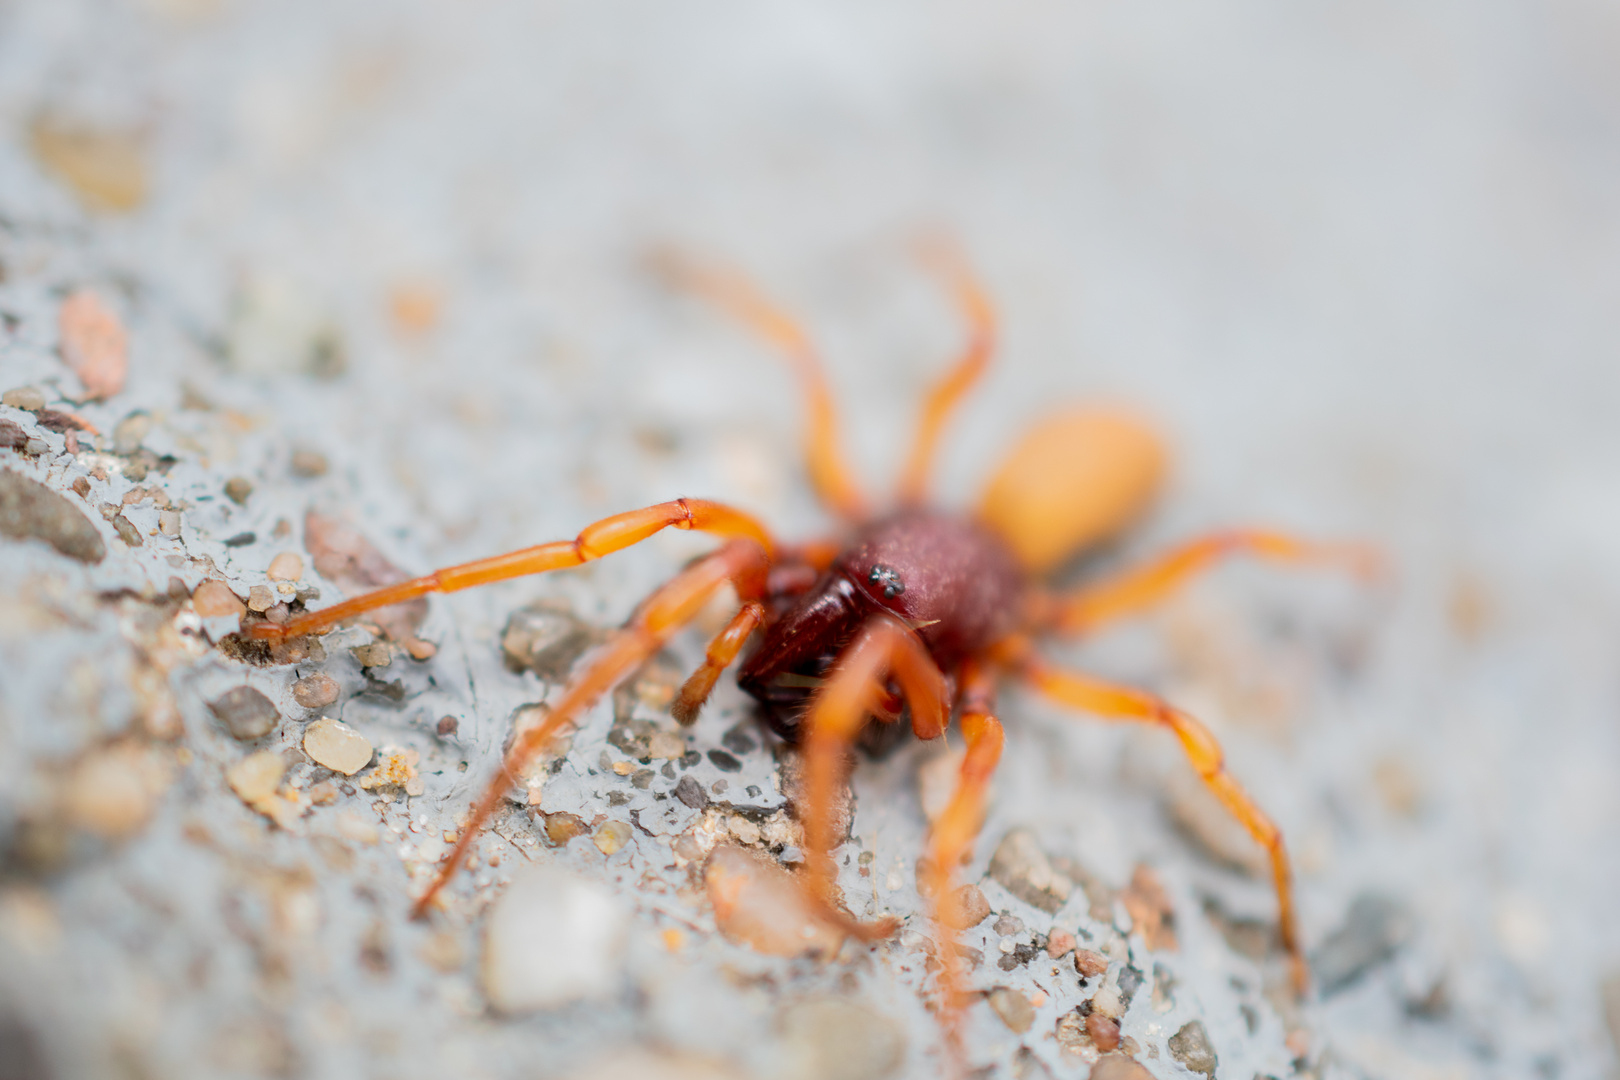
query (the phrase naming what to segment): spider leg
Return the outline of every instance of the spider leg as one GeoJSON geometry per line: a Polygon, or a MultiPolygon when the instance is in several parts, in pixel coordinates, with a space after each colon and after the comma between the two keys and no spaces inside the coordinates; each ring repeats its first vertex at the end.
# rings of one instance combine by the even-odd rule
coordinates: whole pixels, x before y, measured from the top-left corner
{"type": "Polygon", "coordinates": [[[744,603],[730,622],[713,640],[707,649],[705,661],[687,680],[671,708],[671,714],[682,726],[688,726],[695,722],[700,711],[713,689],[722,671],[734,661],[749,637],[764,621],[764,605],[758,601],[751,600],[744,603]]]}
{"type": "Polygon", "coordinates": [[[898,488],[898,500],[904,505],[917,505],[926,501],[928,475],[945,422],[950,412],[983,373],[988,364],[995,338],[995,314],[987,298],[960,256],[943,245],[930,245],[924,252],[925,260],[945,277],[968,323],[969,339],[957,362],[929,391],[909,456],[902,472],[898,488]]]}
{"type": "Polygon", "coordinates": [[[1111,720],[1161,725],[1175,734],[1194,769],[1218,799],[1268,853],[1279,906],[1279,931],[1282,944],[1289,956],[1295,991],[1302,996],[1308,988],[1309,974],[1297,934],[1290,863],[1281,833],[1225,767],[1223,750],[1212,733],[1202,723],[1151,694],[1099,680],[1085,674],[1057,669],[1027,652],[1017,658],[1016,665],[1023,677],[1052,699],[1111,720]]]}
{"type": "Polygon", "coordinates": [[[813,902],[848,933],[870,941],[890,935],[898,924],[892,917],[864,925],[847,914],[841,906],[832,852],[844,838],[835,834],[837,795],[846,778],[850,747],[885,692],[886,680],[891,676],[899,683],[912,713],[914,731],[923,739],[940,736],[949,718],[946,680],[915,632],[893,617],[884,614],[869,620],[837,661],[813,699],[803,728],[804,794],[799,816],[804,828],[806,865],[800,878],[813,902]]]}
{"type": "Polygon", "coordinates": [[[990,671],[976,662],[965,663],[959,673],[960,728],[966,747],[953,796],[934,824],[919,875],[919,890],[931,900],[940,970],[939,980],[943,1025],[952,1055],[960,1061],[963,1054],[959,1021],[963,996],[960,963],[952,947],[955,927],[950,924],[948,913],[956,869],[967,856],[982,826],[990,782],[1001,756],[1004,739],[1002,726],[994,713],[994,681],[990,671]]]}
{"type": "Polygon", "coordinates": [[[458,868],[467,851],[518,776],[556,737],[593,703],[657,652],[675,632],[695,617],[712,595],[729,580],[746,603],[756,603],[761,595],[769,559],[762,548],[751,540],[737,539],[697,561],[652,594],[614,637],[592,656],[586,668],[571,681],[544,720],[514,741],[500,768],[476,802],[452,852],[441,865],[438,875],[413,908],[413,917],[420,918],[458,868]]]}
{"type": "Polygon", "coordinates": [[[812,485],[823,504],[833,513],[849,521],[867,517],[867,502],[853,479],[838,444],[836,411],[819,356],[806,333],[741,275],[699,265],[668,253],[660,260],[664,269],[679,283],[713,301],[786,355],[801,382],[806,399],[808,425],[804,437],[804,454],[812,485]]]}
{"type": "Polygon", "coordinates": [[[1159,558],[1106,581],[1092,584],[1054,598],[1051,614],[1053,632],[1070,636],[1088,631],[1104,623],[1141,612],[1187,582],[1193,575],[1211,568],[1220,559],[1243,553],[1274,562],[1342,564],[1364,577],[1374,576],[1380,569],[1380,555],[1373,546],[1355,543],[1324,543],[1302,540],[1280,532],[1250,529],[1219,532],[1188,541],[1159,558]]]}
{"type": "Polygon", "coordinates": [[[298,616],[283,624],[257,623],[246,629],[250,638],[276,640],[319,632],[354,616],[434,592],[443,593],[556,569],[574,567],[639,543],[665,528],[696,529],[728,539],[746,538],[770,555],[776,547],[766,528],[751,516],[722,504],[696,499],[679,499],[641,509],[617,514],[589,525],[571,541],[558,541],[438,570],[430,574],[357,596],[333,606],[298,616]]]}

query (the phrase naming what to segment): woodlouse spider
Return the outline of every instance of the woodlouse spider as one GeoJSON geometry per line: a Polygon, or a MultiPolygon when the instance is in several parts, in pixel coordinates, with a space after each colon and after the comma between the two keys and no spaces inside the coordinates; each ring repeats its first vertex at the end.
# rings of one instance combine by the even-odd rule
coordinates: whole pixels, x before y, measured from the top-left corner
{"type": "MultiPolygon", "coordinates": [[[[604,518],[574,537],[441,570],[276,624],[259,622],[246,630],[255,639],[276,639],[319,632],[367,612],[413,598],[573,566],[625,549],[667,528],[705,531],[723,542],[645,599],[624,627],[583,664],[542,723],[517,738],[414,912],[428,910],[518,775],[601,696],[638,669],[729,583],[740,604],[671,709],[681,724],[692,723],[722,672],[756,641],[737,678],[741,687],[761,703],[767,724],[804,754],[804,786],[798,812],[805,831],[805,864],[798,876],[812,903],[847,934],[874,941],[896,930],[893,918],[864,923],[849,915],[838,892],[833,852],[841,844],[834,813],[852,745],[868,724],[897,722],[904,702],[917,737],[939,739],[955,714],[966,750],[953,795],[932,829],[918,883],[945,935],[940,908],[975,839],[1004,740],[994,692],[1003,678],[1018,678],[1059,702],[1113,721],[1157,725],[1174,734],[1203,781],[1269,855],[1279,909],[1280,936],[1301,993],[1309,978],[1297,935],[1289,860],[1279,831],[1225,767],[1221,748],[1204,724],[1152,694],[1054,666],[1036,651],[1038,637],[1072,637],[1144,609],[1221,557],[1241,552],[1270,560],[1339,562],[1368,571],[1374,555],[1362,546],[1308,543],[1274,531],[1242,530],[1203,536],[1121,576],[1069,591],[1051,591],[1042,582],[1057,566],[1124,529],[1148,507],[1166,464],[1161,443],[1144,423],[1123,414],[1093,410],[1064,411],[1028,429],[969,514],[927,506],[927,477],[946,417],[986,368],[996,332],[992,308],[961,262],[943,254],[931,260],[945,277],[970,327],[967,345],[954,366],[929,392],[893,509],[875,513],[854,481],[837,445],[835,407],[806,334],[739,277],[682,264],[673,269],[685,286],[715,301],[788,355],[803,386],[809,409],[804,451],[813,488],[840,525],[832,538],[799,545],[781,544],[754,516],[715,502],[681,499],[604,518]]],[[[958,1062],[960,977],[951,948],[939,948],[944,1026],[958,1062]]]]}

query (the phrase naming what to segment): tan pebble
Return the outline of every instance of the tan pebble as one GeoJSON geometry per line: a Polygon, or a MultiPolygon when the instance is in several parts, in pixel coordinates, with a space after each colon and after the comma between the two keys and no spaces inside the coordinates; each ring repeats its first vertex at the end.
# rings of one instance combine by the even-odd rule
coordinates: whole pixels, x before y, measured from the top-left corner
{"type": "Polygon", "coordinates": [[[244,505],[254,490],[254,486],[251,481],[244,477],[236,476],[227,480],[224,486],[224,492],[231,501],[239,505],[244,505]]]}
{"type": "Polygon", "coordinates": [[[148,820],[155,806],[156,796],[163,786],[164,774],[149,757],[133,747],[112,747],[92,754],[79,762],[69,775],[62,791],[64,812],[74,824],[109,839],[119,839],[137,832],[148,820]]]}
{"type": "Polygon", "coordinates": [[[1072,951],[1077,947],[1077,941],[1075,935],[1061,928],[1054,927],[1048,936],[1047,949],[1048,956],[1053,959],[1058,959],[1072,951]]]}
{"type": "Polygon", "coordinates": [[[717,928],[730,941],[741,943],[767,955],[792,956],[813,953],[828,957],[836,954],[844,939],[844,931],[824,918],[808,898],[798,880],[780,865],[750,849],[727,844],[715,847],[705,868],[705,889],[713,907],[717,928]]]}
{"type": "Polygon", "coordinates": [[[339,684],[329,676],[319,673],[304,677],[292,685],[292,695],[296,703],[303,708],[312,709],[322,708],[337,701],[341,691],[339,684]]]}
{"type": "Polygon", "coordinates": [[[976,885],[970,884],[959,887],[950,893],[940,905],[939,918],[946,925],[956,929],[964,929],[978,924],[991,914],[991,908],[981,889],[976,885]]]}
{"type": "Polygon", "coordinates": [[[1117,988],[1110,982],[1102,987],[1091,1000],[1093,1013],[1116,1020],[1123,1015],[1124,1007],[1122,997],[1117,988]]]}
{"type": "Polygon", "coordinates": [[[622,849],[632,836],[631,829],[628,823],[610,820],[602,824],[593,835],[593,842],[604,855],[610,856],[622,849]]]}
{"type": "Polygon", "coordinates": [[[303,572],[303,560],[294,552],[282,552],[274,557],[267,571],[267,578],[271,581],[282,581],[295,582],[301,579],[303,572]]]}
{"type": "Polygon", "coordinates": [[[776,1025],[787,1048],[798,1066],[790,1075],[818,1080],[879,1080],[899,1074],[906,1057],[906,1030],[874,1002],[831,998],[803,1000],[784,1008],[778,1016],[776,1025]]]}
{"type": "Polygon", "coordinates": [[[175,510],[160,510],[158,517],[159,525],[159,531],[165,536],[173,538],[181,536],[182,516],[180,512],[175,510]]]}
{"type": "Polygon", "coordinates": [[[74,119],[45,115],[34,120],[29,129],[29,144],[33,154],[58,180],[65,183],[88,209],[104,212],[125,212],[135,209],[145,200],[148,186],[143,139],[138,131],[92,126],[74,119]]]}
{"type": "Polygon", "coordinates": [[[1090,1075],[1091,1080],[1154,1080],[1153,1074],[1137,1061],[1125,1054],[1114,1052],[1102,1056],[1092,1068],[1090,1075]]]}
{"type": "Polygon", "coordinates": [[[1027,1032],[1033,1024],[1035,1017],[1034,1010],[1029,1000],[1023,993],[1010,988],[1000,987],[990,991],[987,997],[988,1004],[1009,1030],[1017,1034],[1027,1032]]]}
{"type": "Polygon", "coordinates": [[[425,661],[434,657],[438,648],[432,643],[416,638],[412,638],[404,644],[406,651],[414,660],[425,661]]]}
{"type": "Polygon", "coordinates": [[[62,302],[58,312],[58,325],[61,357],[77,374],[84,385],[86,398],[90,400],[102,399],[118,393],[123,387],[127,370],[127,335],[119,318],[93,290],[79,288],[62,302]]]}
{"type": "Polygon", "coordinates": [[[392,660],[392,651],[387,642],[375,642],[351,649],[351,653],[362,666],[368,668],[381,668],[389,666],[392,660]]]}
{"type": "Polygon", "coordinates": [[[277,603],[274,593],[268,586],[260,585],[253,585],[250,590],[247,606],[250,610],[261,613],[266,611],[277,603]]]}
{"type": "Polygon", "coordinates": [[[1074,957],[1075,968],[1080,975],[1086,978],[1090,978],[1103,974],[1108,968],[1108,960],[1104,955],[1089,949],[1076,949],[1074,957]]]}
{"type": "Polygon", "coordinates": [[[29,386],[24,386],[7,390],[0,397],[0,404],[32,412],[37,412],[43,409],[46,403],[43,393],[35,387],[29,386]]]}
{"type": "Polygon", "coordinates": [[[133,455],[140,449],[145,438],[151,431],[154,421],[150,414],[142,412],[136,412],[125,418],[115,426],[113,434],[115,452],[121,455],[133,455]]]}
{"type": "Polygon", "coordinates": [[[757,844],[761,838],[761,831],[759,825],[744,816],[735,814],[728,819],[727,825],[730,832],[737,840],[745,844],[752,845],[757,844]]]}
{"type": "MultiPolygon", "coordinates": [[[[425,781],[419,776],[414,776],[406,781],[402,787],[406,795],[412,797],[418,797],[424,794],[425,790],[425,781]]],[[[530,792],[532,803],[534,793],[530,792]]]]}
{"type": "Polygon", "coordinates": [[[267,750],[252,754],[238,761],[227,770],[226,777],[229,784],[242,800],[252,805],[268,798],[274,794],[286,769],[286,761],[279,752],[267,750]]]}
{"type": "Polygon", "coordinates": [[[677,759],[683,756],[686,751],[686,742],[682,736],[674,733],[660,731],[652,734],[648,743],[648,748],[649,757],[656,759],[677,759]]]}
{"type": "Polygon", "coordinates": [[[324,717],[306,727],[302,742],[303,749],[316,763],[347,776],[355,774],[369,764],[373,753],[373,747],[363,735],[339,721],[324,717]]]}
{"type": "Polygon", "coordinates": [[[393,786],[404,786],[417,775],[416,765],[421,757],[416,750],[389,748],[380,753],[376,767],[369,774],[358,781],[360,787],[367,790],[393,786]]]}
{"type": "Polygon", "coordinates": [[[222,581],[210,580],[199,585],[192,596],[192,603],[197,614],[205,618],[226,616],[239,618],[247,609],[239,597],[222,581]]]}
{"type": "Polygon", "coordinates": [[[306,449],[298,449],[291,454],[290,467],[294,475],[303,478],[315,478],[325,474],[329,467],[326,457],[317,451],[306,449]]]}

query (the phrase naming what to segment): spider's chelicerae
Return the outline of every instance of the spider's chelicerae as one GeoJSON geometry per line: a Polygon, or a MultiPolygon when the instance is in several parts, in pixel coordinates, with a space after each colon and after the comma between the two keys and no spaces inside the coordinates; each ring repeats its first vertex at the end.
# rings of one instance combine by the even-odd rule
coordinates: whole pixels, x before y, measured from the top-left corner
{"type": "MultiPolygon", "coordinates": [[[[875,941],[895,931],[895,919],[861,922],[847,912],[835,882],[836,805],[851,746],[868,724],[898,722],[904,706],[919,739],[940,739],[954,718],[966,749],[952,797],[932,827],[918,888],[934,904],[935,925],[948,934],[939,910],[975,838],[1003,743],[995,690],[1004,679],[1019,679],[1059,702],[1109,720],[1161,726],[1175,736],[1203,781],[1268,854],[1278,900],[1280,937],[1301,992],[1309,979],[1297,935],[1288,856],[1279,831],[1224,765],[1222,749],[1203,723],[1150,693],[1054,666],[1036,648],[1040,638],[1070,638],[1144,609],[1222,556],[1243,551],[1267,559],[1340,561],[1365,573],[1375,558],[1365,546],[1308,543],[1277,532],[1246,529],[1203,536],[1118,577],[1062,592],[1043,584],[1054,569],[1133,523],[1157,493],[1166,460],[1161,443],[1143,422],[1115,411],[1065,410],[1029,427],[969,513],[928,506],[926,480],[945,419],[987,365],[994,337],[994,313],[960,262],[943,255],[933,259],[954,291],[971,330],[962,357],[929,393],[893,507],[875,511],[855,483],[837,445],[835,411],[815,353],[804,333],[740,277],[683,264],[675,268],[682,283],[716,301],[788,355],[809,399],[805,451],[811,484],[838,524],[830,538],[785,545],[753,516],[725,504],[685,498],[604,518],[574,537],[441,570],[287,620],[246,625],[247,636],[270,642],[315,633],[367,612],[425,595],[578,565],[620,551],[670,527],[713,533],[722,543],[647,597],[623,628],[582,664],[543,722],[517,737],[415,912],[428,910],[514,780],[598,699],[640,667],[729,583],[739,607],[680,692],[671,712],[683,725],[692,723],[722,672],[753,644],[737,675],[740,687],[760,702],[766,722],[805,756],[800,805],[805,861],[797,879],[814,909],[848,935],[875,941]]],[[[946,1030],[956,1047],[959,974],[952,949],[940,948],[946,1030]]]]}

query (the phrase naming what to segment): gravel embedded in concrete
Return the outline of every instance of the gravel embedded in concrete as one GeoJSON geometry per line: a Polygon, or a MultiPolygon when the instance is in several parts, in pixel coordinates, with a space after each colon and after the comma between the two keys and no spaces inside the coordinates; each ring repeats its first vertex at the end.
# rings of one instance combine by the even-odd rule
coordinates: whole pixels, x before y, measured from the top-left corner
{"type": "Polygon", "coordinates": [[[373,746],[363,735],[339,721],[324,717],[308,725],[303,735],[302,746],[306,754],[318,764],[347,776],[357,773],[372,761],[373,746]]]}
{"type": "Polygon", "coordinates": [[[37,482],[10,470],[0,469],[0,533],[14,540],[37,539],[46,542],[62,554],[85,563],[98,563],[105,557],[106,547],[99,532],[87,517],[65,497],[37,482]]]}
{"type": "Polygon", "coordinates": [[[209,703],[209,708],[235,739],[246,741],[255,740],[266,735],[279,724],[281,717],[274,705],[262,692],[252,687],[243,686],[232,690],[209,703]]]}

